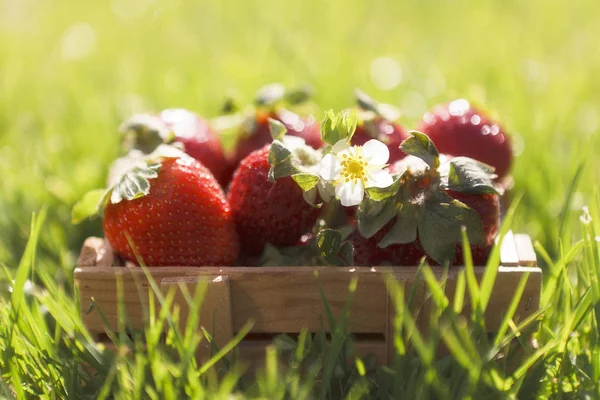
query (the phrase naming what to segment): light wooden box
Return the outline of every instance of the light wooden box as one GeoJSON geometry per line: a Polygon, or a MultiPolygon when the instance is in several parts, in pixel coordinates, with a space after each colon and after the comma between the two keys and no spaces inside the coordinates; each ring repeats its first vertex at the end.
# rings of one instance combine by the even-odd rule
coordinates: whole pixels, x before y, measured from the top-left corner
{"type": "MultiPolygon", "coordinates": [[[[355,336],[358,353],[374,355],[379,363],[387,363],[394,352],[393,337],[393,321],[396,311],[386,288],[386,279],[394,279],[403,284],[407,297],[415,285],[414,313],[419,328],[425,330],[429,321],[426,286],[422,279],[415,281],[417,267],[150,267],[149,270],[163,293],[176,289],[175,302],[179,305],[181,320],[186,321],[188,308],[179,285],[186,285],[192,295],[199,281],[208,282],[199,323],[213,335],[219,348],[226,343],[250,320],[254,321],[253,328],[236,350],[240,359],[252,362],[264,359],[265,346],[271,344],[273,336],[283,333],[295,335],[304,327],[312,332],[328,327],[325,312],[314,273],[315,269],[334,315],[339,316],[348,297],[348,288],[352,277],[358,277],[358,284],[352,303],[348,327],[355,336]]],[[[118,324],[117,299],[117,276],[122,279],[125,306],[131,327],[142,329],[144,324],[144,311],[153,292],[141,268],[134,266],[114,267],[112,250],[102,238],[89,238],[84,245],[74,275],[79,289],[84,324],[100,340],[106,337],[104,323],[97,311],[85,312],[92,298],[105,315],[111,328],[115,331],[118,324]]],[[[512,320],[520,321],[539,310],[542,281],[542,272],[536,265],[536,258],[529,235],[509,233],[504,240],[501,251],[501,264],[485,316],[487,329],[492,333],[496,330],[509,306],[518,283],[524,274],[529,274],[524,292],[512,320]]],[[[459,267],[451,267],[446,280],[446,294],[452,302],[459,267]]],[[[205,357],[209,352],[207,341],[202,341],[203,347],[199,349],[199,357],[205,357]]],[[[485,267],[475,267],[476,277],[481,280],[485,267]]],[[[433,272],[442,276],[442,267],[433,267],[433,272]]],[[[465,313],[470,309],[468,297],[465,301],[465,313]]]]}

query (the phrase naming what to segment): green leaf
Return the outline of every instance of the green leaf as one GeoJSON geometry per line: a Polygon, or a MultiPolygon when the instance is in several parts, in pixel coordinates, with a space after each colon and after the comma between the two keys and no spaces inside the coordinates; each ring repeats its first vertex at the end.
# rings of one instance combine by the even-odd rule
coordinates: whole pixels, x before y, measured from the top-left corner
{"type": "Polygon", "coordinates": [[[373,99],[364,92],[359,89],[355,89],[355,95],[358,106],[362,109],[366,111],[370,111],[376,113],[374,114],[380,115],[378,104],[378,102],[373,99]]]}
{"type": "Polygon", "coordinates": [[[466,226],[469,241],[474,244],[482,244],[485,240],[481,220],[477,212],[468,207],[460,201],[453,199],[441,190],[432,194],[424,203],[424,208],[418,217],[418,235],[423,248],[430,257],[440,264],[453,259],[455,253],[456,245],[461,242],[461,227],[466,226]]]}
{"type": "Polygon", "coordinates": [[[284,124],[277,120],[270,118],[268,120],[269,125],[269,129],[273,140],[281,140],[286,133],[287,133],[287,129],[284,124]]]}
{"type": "Polygon", "coordinates": [[[384,248],[393,244],[401,244],[414,242],[417,237],[418,206],[410,202],[404,202],[397,215],[397,220],[381,241],[378,244],[379,247],[384,248]]]}
{"type": "Polygon", "coordinates": [[[395,107],[388,104],[384,104],[380,103],[372,98],[364,92],[359,89],[355,89],[355,95],[357,102],[359,108],[365,111],[371,112],[387,121],[394,121],[399,118],[400,114],[399,110],[395,107]]]}
{"type": "Polygon", "coordinates": [[[334,145],[341,140],[345,140],[350,141],[356,129],[357,123],[357,117],[355,112],[347,110],[336,114],[331,110],[330,110],[325,113],[325,117],[321,124],[321,135],[324,142],[330,145],[334,145]]]}
{"type": "Polygon", "coordinates": [[[285,92],[285,88],[283,84],[277,83],[273,83],[264,86],[258,90],[255,99],[255,104],[258,106],[270,106],[280,101],[284,98],[285,92]]]}
{"type": "Polygon", "coordinates": [[[144,196],[148,194],[150,190],[150,184],[149,180],[158,177],[158,172],[161,164],[154,164],[146,168],[136,167],[129,172],[124,174],[121,178],[115,185],[112,190],[110,201],[114,204],[118,203],[124,199],[129,200],[133,200],[144,196]]]}
{"type": "Polygon", "coordinates": [[[389,186],[385,188],[380,188],[374,187],[368,188],[365,190],[369,198],[377,201],[381,201],[394,196],[397,194],[401,184],[399,177],[400,176],[396,176],[394,182],[389,186]]]}
{"type": "Polygon", "coordinates": [[[73,206],[72,213],[72,224],[78,224],[88,218],[98,215],[99,205],[104,197],[107,191],[106,189],[95,189],[88,192],[73,206]]]}
{"type": "Polygon", "coordinates": [[[409,132],[412,136],[405,140],[400,147],[404,152],[422,159],[432,168],[436,168],[440,166],[439,157],[439,153],[434,144],[426,134],[414,130],[409,132]]]}
{"type": "Polygon", "coordinates": [[[317,202],[318,189],[316,186],[306,191],[303,191],[303,197],[306,202],[311,205],[316,207],[320,207],[320,203],[317,202]]]}
{"type": "Polygon", "coordinates": [[[315,175],[307,173],[298,173],[291,176],[294,180],[303,191],[308,191],[314,188],[319,181],[319,177],[315,175]]]}
{"type": "Polygon", "coordinates": [[[487,193],[494,194],[498,193],[494,185],[493,179],[495,176],[493,173],[494,169],[490,166],[470,158],[461,156],[451,159],[448,164],[448,170],[442,174],[442,185],[447,189],[459,192],[477,194],[485,194],[487,193]]]}
{"type": "Polygon", "coordinates": [[[282,142],[278,140],[274,140],[271,145],[269,153],[268,160],[271,165],[282,163],[291,157],[291,152],[287,148],[282,142]]]}
{"type": "Polygon", "coordinates": [[[323,229],[317,233],[317,245],[319,252],[320,256],[326,260],[332,259],[337,256],[340,250],[342,242],[342,236],[340,232],[336,230],[330,229],[323,229]]]}
{"type": "Polygon", "coordinates": [[[390,221],[395,217],[398,211],[398,205],[394,198],[389,198],[383,201],[378,201],[370,199],[367,196],[359,206],[356,215],[356,219],[359,232],[364,238],[369,238],[376,234],[380,230],[390,221]]]}
{"type": "Polygon", "coordinates": [[[175,135],[168,125],[157,116],[150,114],[137,114],[130,117],[121,124],[119,131],[123,136],[123,147],[127,150],[137,149],[141,151],[145,154],[148,154],[155,150],[158,146],[164,143],[170,143],[175,139],[175,135]]]}
{"type": "Polygon", "coordinates": [[[297,168],[292,163],[292,154],[282,142],[278,140],[274,140],[271,145],[268,160],[271,165],[268,177],[271,182],[273,182],[277,179],[298,173],[297,168]]]}

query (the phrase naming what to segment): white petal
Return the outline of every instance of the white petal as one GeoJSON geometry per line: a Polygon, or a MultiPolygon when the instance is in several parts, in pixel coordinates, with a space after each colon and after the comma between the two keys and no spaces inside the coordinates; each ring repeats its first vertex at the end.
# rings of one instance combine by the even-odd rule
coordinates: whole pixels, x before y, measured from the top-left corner
{"type": "Polygon", "coordinates": [[[320,163],[320,168],[319,175],[324,179],[329,181],[337,179],[341,171],[341,168],[339,160],[336,156],[330,153],[323,157],[320,163]]]}
{"type": "Polygon", "coordinates": [[[365,143],[362,147],[363,153],[369,164],[382,165],[387,164],[389,157],[389,150],[386,145],[379,141],[374,139],[371,139],[365,143]]]}
{"type": "Polygon", "coordinates": [[[355,185],[354,180],[349,182],[345,182],[341,184],[336,186],[336,195],[340,200],[342,205],[348,207],[354,206],[360,204],[364,197],[364,190],[363,186],[362,181],[358,181],[355,185]]]}
{"type": "Polygon", "coordinates": [[[334,144],[332,148],[332,153],[337,154],[341,152],[350,148],[350,146],[348,142],[344,139],[342,139],[334,144]]]}
{"type": "Polygon", "coordinates": [[[382,170],[377,170],[369,172],[367,176],[368,180],[366,186],[367,187],[373,187],[384,188],[389,187],[393,182],[393,178],[387,170],[380,169],[382,170]]]}

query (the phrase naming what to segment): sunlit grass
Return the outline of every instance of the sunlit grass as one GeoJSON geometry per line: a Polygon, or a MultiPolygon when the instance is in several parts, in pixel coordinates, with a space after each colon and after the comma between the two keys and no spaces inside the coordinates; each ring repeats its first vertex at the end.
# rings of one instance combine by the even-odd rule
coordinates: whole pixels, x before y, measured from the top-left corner
{"type": "MultiPolygon", "coordinates": [[[[371,395],[452,397],[462,395],[528,398],[579,391],[597,397],[600,378],[598,228],[600,197],[596,188],[600,119],[600,52],[595,51],[600,33],[600,8],[595,1],[446,1],[396,2],[352,0],[285,2],[260,1],[114,0],[103,2],[0,0],[0,264],[3,268],[0,307],[0,394],[35,397],[51,392],[50,398],[83,398],[112,393],[125,398],[164,398],[169,393],[200,393],[206,398],[224,398],[233,390],[276,398],[283,392],[295,398],[324,394],[356,398],[367,390],[371,395]],[[267,370],[255,380],[240,377],[241,371],[234,368],[219,376],[215,371],[199,376],[197,364],[176,362],[172,355],[186,356],[181,344],[195,341],[193,334],[180,332],[183,341],[170,348],[155,338],[168,319],[157,321],[144,335],[154,350],[145,354],[117,334],[117,345],[130,348],[113,356],[95,347],[83,327],[72,294],[72,272],[77,252],[85,237],[102,232],[97,220],[75,227],[70,224],[70,208],[85,191],[103,186],[108,163],[117,155],[116,126],[132,112],[182,106],[215,118],[226,95],[249,101],[257,88],[273,80],[289,84],[307,82],[315,86],[315,103],[323,109],[340,109],[352,104],[353,88],[359,87],[381,100],[401,107],[403,124],[415,128],[423,112],[437,103],[463,96],[488,108],[513,135],[517,157],[513,173],[516,193],[523,194],[510,228],[531,234],[544,270],[543,315],[536,322],[538,348],[518,349],[520,322],[505,320],[497,337],[484,338],[478,313],[465,320],[452,317],[463,307],[458,299],[451,303],[433,289],[431,298],[438,307],[430,333],[419,336],[405,312],[396,320],[398,358],[388,369],[372,370],[367,361],[349,366],[332,361],[350,344],[343,330],[328,345],[322,336],[301,335],[295,343],[280,339],[294,350],[269,352],[267,370]],[[443,341],[454,357],[433,359],[432,349],[443,341]],[[288,359],[293,366],[282,373],[275,367],[288,359]],[[592,218],[580,218],[583,206],[588,205],[592,218]],[[322,356],[326,371],[314,360],[322,356]],[[97,373],[80,366],[89,363],[97,373]],[[31,224],[31,214],[41,211],[31,224]]],[[[494,269],[479,289],[466,273],[463,288],[485,308],[494,269]]],[[[327,322],[343,328],[343,320],[327,322]]]]}

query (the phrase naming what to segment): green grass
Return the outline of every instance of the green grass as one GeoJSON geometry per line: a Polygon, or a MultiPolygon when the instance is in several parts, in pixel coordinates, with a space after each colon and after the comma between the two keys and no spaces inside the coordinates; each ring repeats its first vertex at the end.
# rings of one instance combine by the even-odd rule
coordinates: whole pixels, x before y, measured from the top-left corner
{"type": "MultiPolygon", "coordinates": [[[[600,397],[600,345],[598,341],[600,302],[598,244],[593,222],[578,219],[587,204],[596,222],[600,216],[600,201],[595,176],[600,169],[598,132],[600,125],[600,52],[595,51],[600,33],[600,8],[595,1],[442,1],[400,2],[340,0],[325,2],[113,0],[104,2],[0,0],[0,265],[15,284],[3,277],[0,313],[0,393],[20,395],[81,398],[112,392],[117,397],[136,398],[134,394],[160,398],[181,393],[203,393],[206,399],[233,391],[273,399],[285,390],[292,398],[312,389],[318,395],[401,394],[419,393],[421,397],[454,397],[460,395],[530,398],[547,396],[570,397],[574,391],[600,397]],[[159,344],[151,328],[144,336],[155,352],[119,354],[113,359],[90,344],[72,299],[72,268],[83,238],[101,232],[98,220],[72,227],[69,216],[72,205],[87,190],[103,186],[107,166],[117,153],[116,126],[131,112],[182,105],[214,118],[227,94],[248,102],[257,88],[275,80],[289,85],[307,81],[316,88],[315,102],[323,109],[340,109],[352,103],[353,89],[358,86],[380,100],[401,106],[406,126],[415,127],[423,112],[437,103],[463,96],[487,107],[514,135],[518,156],[513,172],[515,192],[523,195],[511,229],[533,236],[544,271],[543,316],[537,321],[539,350],[527,349],[512,371],[492,354],[505,351],[518,326],[507,322],[504,333],[492,339],[483,336],[476,314],[470,327],[452,317],[459,305],[435,299],[440,308],[429,335],[417,336],[406,313],[398,317],[398,361],[388,369],[352,368],[334,362],[350,345],[343,333],[330,346],[320,337],[305,336],[299,350],[281,357],[299,357],[282,377],[276,369],[276,357],[270,356],[270,367],[255,380],[240,379],[238,369],[200,374],[197,365],[174,361],[190,353],[186,346],[197,339],[183,335],[168,345],[159,344]],[[370,75],[374,60],[385,56],[398,63],[402,80],[389,91],[378,88],[370,75]],[[433,346],[443,339],[456,357],[431,360],[433,346]],[[315,380],[313,360],[324,356],[327,380],[315,380]],[[79,367],[83,359],[96,366],[97,376],[79,367]],[[31,214],[43,210],[31,225],[31,214]]],[[[465,290],[480,292],[485,306],[486,289],[475,289],[467,278],[465,290]]],[[[152,328],[160,331],[168,316],[152,328]]]]}

